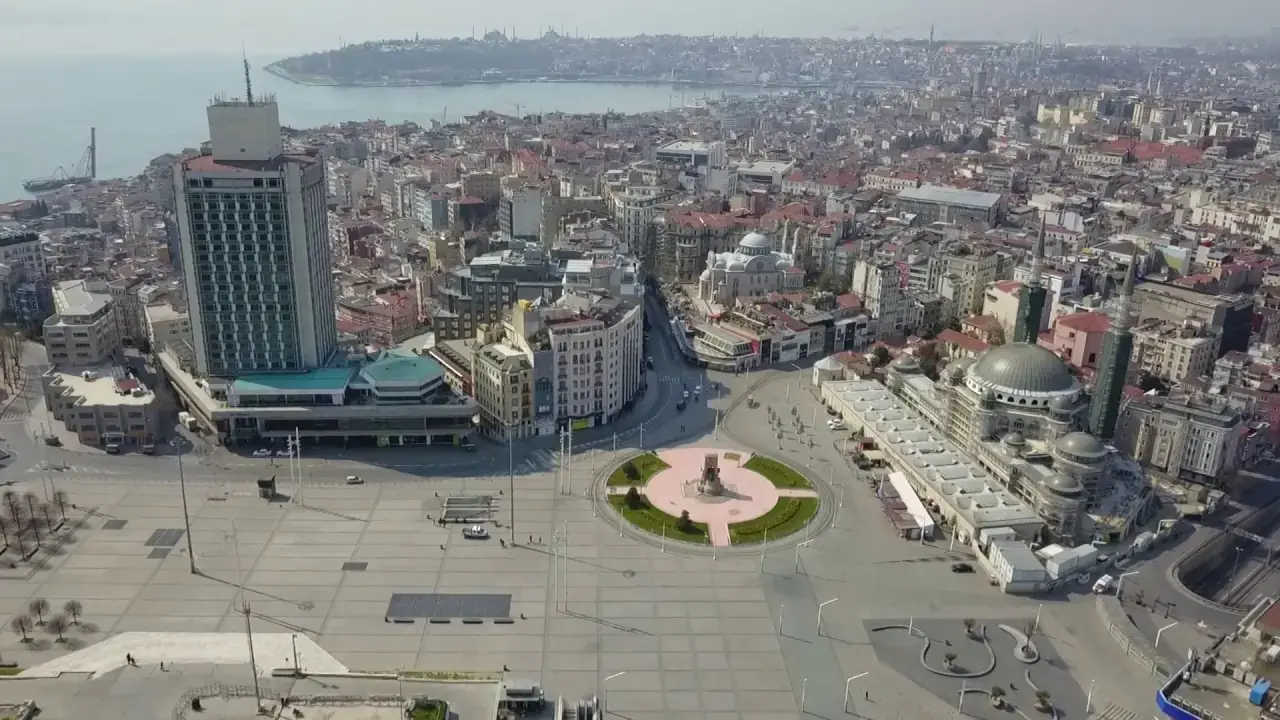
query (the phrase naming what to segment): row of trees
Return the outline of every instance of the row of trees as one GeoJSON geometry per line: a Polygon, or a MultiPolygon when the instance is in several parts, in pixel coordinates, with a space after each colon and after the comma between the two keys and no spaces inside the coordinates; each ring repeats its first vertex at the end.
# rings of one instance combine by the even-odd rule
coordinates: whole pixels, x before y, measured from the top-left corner
{"type": "Polygon", "coordinates": [[[35,598],[28,603],[28,614],[20,615],[11,619],[10,626],[13,632],[20,635],[24,644],[32,642],[31,633],[38,627],[42,627],[51,634],[55,634],[59,643],[65,642],[65,632],[73,625],[78,626],[83,612],[83,604],[77,600],[69,600],[64,603],[62,613],[46,618],[52,609],[48,601],[43,598],[35,598]]]}
{"type": "Polygon", "coordinates": [[[20,379],[22,370],[22,347],[23,337],[20,331],[14,328],[6,326],[0,326],[0,378],[11,387],[20,379]]]}
{"type": "Polygon", "coordinates": [[[24,559],[41,546],[66,519],[66,509],[70,505],[67,493],[56,489],[50,502],[43,502],[33,491],[21,495],[9,489],[0,498],[0,532],[6,550],[15,546],[24,559]]]}

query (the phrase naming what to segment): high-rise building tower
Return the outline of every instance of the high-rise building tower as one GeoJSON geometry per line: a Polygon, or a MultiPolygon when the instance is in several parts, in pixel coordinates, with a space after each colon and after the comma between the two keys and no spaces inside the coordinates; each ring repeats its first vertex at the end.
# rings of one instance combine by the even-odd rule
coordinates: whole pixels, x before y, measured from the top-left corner
{"type": "Polygon", "coordinates": [[[1089,412],[1090,431],[1099,438],[1108,439],[1113,437],[1118,416],[1121,397],[1127,375],[1129,359],[1133,351],[1133,338],[1130,331],[1133,293],[1137,259],[1135,253],[1132,257],[1122,286],[1118,306],[1110,329],[1105,334],[1089,412]]]}
{"type": "Polygon", "coordinates": [[[1021,288],[1015,326],[1013,342],[1037,343],[1047,293],[1043,283],[1046,224],[1045,216],[1042,212],[1041,224],[1033,252],[1031,277],[1028,283],[1021,288]]]}
{"type": "Polygon", "coordinates": [[[324,165],[311,156],[284,153],[278,107],[273,97],[255,99],[247,85],[245,101],[217,99],[207,108],[211,142],[206,153],[176,165],[174,176],[178,220],[197,371],[202,375],[221,376],[276,372],[301,372],[326,365],[336,352],[337,335],[326,211],[324,165]]]}

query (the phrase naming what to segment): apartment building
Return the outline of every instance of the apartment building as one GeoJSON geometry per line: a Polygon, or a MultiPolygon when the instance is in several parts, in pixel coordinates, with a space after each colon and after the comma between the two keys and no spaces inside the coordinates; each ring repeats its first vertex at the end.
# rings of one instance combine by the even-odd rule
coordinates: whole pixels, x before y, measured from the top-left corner
{"type": "Polygon", "coordinates": [[[1132,329],[1134,350],[1129,363],[1130,375],[1141,372],[1168,382],[1179,383],[1210,374],[1217,355],[1217,336],[1207,336],[1194,326],[1187,323],[1179,324],[1157,321],[1132,329]]]}
{"type": "Polygon", "coordinates": [[[1197,323],[1220,338],[1215,359],[1230,351],[1247,351],[1251,341],[1254,298],[1246,294],[1218,295],[1194,291],[1177,286],[1148,281],[1136,287],[1135,299],[1139,318],[1154,319],[1178,324],[1188,321],[1197,323]]]}
{"type": "Polygon", "coordinates": [[[894,200],[894,206],[900,213],[916,215],[923,224],[938,222],[952,223],[971,222],[993,227],[1003,219],[1008,205],[1003,195],[932,185],[923,185],[917,188],[908,188],[898,193],[894,200]]]}
{"type": "Polygon", "coordinates": [[[192,339],[190,319],[189,314],[184,310],[180,310],[168,303],[159,303],[146,306],[144,310],[146,321],[146,338],[153,353],[159,352],[171,345],[182,342],[191,343],[192,339]]]}
{"type": "Polygon", "coordinates": [[[112,297],[105,281],[74,280],[57,283],[53,289],[54,315],[44,321],[44,333],[47,357],[50,365],[68,367],[92,367],[119,359],[121,345],[112,297]]]}
{"type": "Polygon", "coordinates": [[[863,298],[864,307],[872,315],[876,340],[882,340],[903,335],[907,329],[907,324],[910,314],[910,306],[903,285],[901,268],[895,263],[875,263],[860,260],[854,269],[852,289],[863,298]]]}
{"type": "Polygon", "coordinates": [[[432,324],[438,340],[472,338],[482,324],[495,324],[501,321],[503,314],[519,300],[556,300],[562,291],[563,281],[549,255],[537,246],[525,244],[521,249],[490,253],[474,258],[467,266],[451,270],[446,274],[438,295],[432,324]]]}
{"type": "Polygon", "coordinates": [[[534,421],[535,417],[532,388],[533,370],[531,355],[505,342],[496,342],[481,345],[479,339],[472,357],[473,394],[478,406],[481,432],[507,441],[535,434],[534,421]]]}
{"type": "Polygon", "coordinates": [[[1176,394],[1171,396],[1145,396],[1130,399],[1122,407],[1114,441],[1118,449],[1137,460],[1150,469],[1171,478],[1185,480],[1213,487],[1227,487],[1238,468],[1242,438],[1248,428],[1237,411],[1229,407],[1225,399],[1191,394],[1176,394]]]}

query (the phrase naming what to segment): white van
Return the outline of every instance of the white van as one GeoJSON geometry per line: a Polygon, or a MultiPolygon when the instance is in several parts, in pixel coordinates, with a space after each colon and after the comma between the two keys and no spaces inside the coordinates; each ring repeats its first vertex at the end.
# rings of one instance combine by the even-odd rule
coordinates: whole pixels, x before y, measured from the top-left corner
{"type": "Polygon", "coordinates": [[[1094,584],[1093,591],[1096,594],[1102,594],[1110,591],[1114,584],[1114,579],[1110,574],[1105,574],[1098,579],[1094,584]]]}

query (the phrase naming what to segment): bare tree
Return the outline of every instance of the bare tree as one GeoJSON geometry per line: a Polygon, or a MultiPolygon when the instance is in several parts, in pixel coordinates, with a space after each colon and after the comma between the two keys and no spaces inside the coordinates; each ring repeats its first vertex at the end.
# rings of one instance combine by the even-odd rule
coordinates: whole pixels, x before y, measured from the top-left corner
{"type": "Polygon", "coordinates": [[[8,519],[1,515],[0,516],[0,533],[3,537],[4,545],[6,549],[10,547],[9,535],[12,525],[8,519]]]}
{"type": "Polygon", "coordinates": [[[37,547],[40,547],[41,543],[39,515],[37,511],[37,507],[39,503],[39,497],[33,492],[29,492],[24,495],[23,500],[26,506],[25,510],[27,514],[28,526],[34,533],[37,547]]]}
{"type": "Polygon", "coordinates": [[[20,615],[12,618],[10,622],[11,629],[17,634],[21,635],[23,644],[31,641],[29,634],[33,628],[33,624],[31,618],[26,615],[20,615]]]}
{"type": "Polygon", "coordinates": [[[56,634],[58,643],[65,643],[64,632],[68,629],[69,623],[66,617],[62,615],[55,615],[49,619],[46,625],[46,631],[52,634],[56,634]]]}
{"type": "Polygon", "coordinates": [[[33,598],[28,605],[28,609],[31,614],[35,616],[37,625],[44,625],[44,620],[43,615],[50,611],[50,605],[46,599],[42,598],[33,598]]]}
{"type": "Polygon", "coordinates": [[[69,616],[73,624],[79,625],[79,620],[83,612],[83,604],[78,600],[73,599],[66,601],[63,607],[64,613],[69,616]]]}
{"type": "Polygon", "coordinates": [[[45,522],[45,526],[51,534],[56,526],[53,515],[53,507],[50,503],[42,502],[39,506],[42,516],[45,522]]]}
{"type": "Polygon", "coordinates": [[[61,518],[65,523],[66,520],[66,509],[69,504],[69,498],[66,492],[62,490],[54,490],[52,502],[58,507],[61,518]]]}

